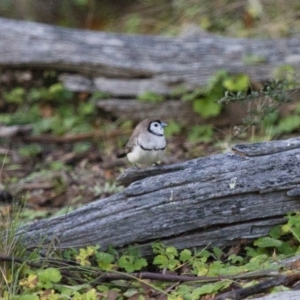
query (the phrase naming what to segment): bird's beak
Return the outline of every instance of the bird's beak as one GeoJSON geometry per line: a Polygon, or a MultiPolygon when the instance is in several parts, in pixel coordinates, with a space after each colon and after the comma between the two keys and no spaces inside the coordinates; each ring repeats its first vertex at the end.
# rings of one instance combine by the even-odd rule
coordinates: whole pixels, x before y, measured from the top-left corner
{"type": "Polygon", "coordinates": [[[164,128],[166,125],[167,127],[167,123],[161,122],[161,126],[164,128]]]}

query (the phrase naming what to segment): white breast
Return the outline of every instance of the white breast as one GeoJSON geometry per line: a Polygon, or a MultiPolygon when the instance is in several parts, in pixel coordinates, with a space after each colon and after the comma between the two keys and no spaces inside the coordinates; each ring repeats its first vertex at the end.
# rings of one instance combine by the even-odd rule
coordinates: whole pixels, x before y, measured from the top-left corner
{"type": "Polygon", "coordinates": [[[162,149],[166,147],[166,141],[164,136],[153,136],[155,137],[148,135],[140,135],[138,139],[137,140],[137,145],[134,146],[131,152],[127,154],[127,157],[130,162],[134,164],[150,165],[162,160],[165,152],[165,150],[159,150],[157,149],[162,149]],[[141,144],[143,148],[140,147],[141,144]]]}
{"type": "Polygon", "coordinates": [[[127,154],[127,157],[130,162],[134,164],[150,165],[162,160],[165,151],[163,150],[155,150],[147,151],[143,150],[139,145],[135,146],[131,152],[127,154]]]}

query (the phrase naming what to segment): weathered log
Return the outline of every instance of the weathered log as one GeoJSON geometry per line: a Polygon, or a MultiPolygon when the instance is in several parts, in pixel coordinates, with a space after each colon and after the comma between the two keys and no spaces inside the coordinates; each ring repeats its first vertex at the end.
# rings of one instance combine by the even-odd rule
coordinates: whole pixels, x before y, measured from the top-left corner
{"type": "MultiPolygon", "coordinates": [[[[266,102],[266,98],[257,97],[257,99],[250,101],[245,100],[237,102],[231,102],[223,106],[222,111],[217,117],[204,118],[200,117],[199,114],[194,111],[192,101],[185,102],[181,101],[171,100],[156,104],[147,102],[143,102],[132,99],[120,99],[114,98],[98,101],[97,106],[105,111],[109,112],[115,116],[123,120],[133,120],[137,122],[146,118],[154,116],[159,119],[168,121],[172,119],[183,125],[189,124],[190,125],[195,124],[199,125],[208,123],[217,126],[229,126],[240,125],[243,123],[243,119],[248,115],[250,111],[256,111],[261,104],[266,102]]],[[[299,102],[300,96],[300,89],[295,89],[282,92],[287,101],[279,106],[278,110],[279,110],[280,117],[285,117],[291,113],[299,102]]]]}
{"type": "Polygon", "coordinates": [[[254,39],[219,37],[213,35],[201,38],[194,38],[188,39],[153,36],[129,35],[69,29],[29,22],[18,21],[0,18],[0,66],[31,67],[52,68],[63,71],[74,72],[88,76],[84,79],[91,84],[89,89],[107,91],[112,95],[121,96],[127,95],[132,96],[148,91],[165,94],[169,94],[176,86],[191,88],[206,85],[208,80],[216,71],[223,69],[233,74],[246,73],[255,81],[266,81],[273,77],[274,70],[282,65],[291,64],[298,72],[300,68],[300,55],[298,50],[300,43],[299,38],[279,39],[254,39]],[[253,63],[248,63],[252,59],[253,63]]]}
{"type": "Polygon", "coordinates": [[[300,291],[284,291],[286,292],[281,292],[273,294],[268,295],[263,297],[255,298],[257,300],[282,300],[287,299],[292,300],[296,300],[300,299],[300,291]]]}
{"type": "MultiPolygon", "coordinates": [[[[174,101],[164,103],[160,109],[155,105],[124,100],[150,91],[158,94],[169,95],[177,88],[189,89],[206,86],[209,78],[222,68],[232,74],[244,73],[249,75],[252,81],[266,81],[272,79],[276,68],[286,64],[292,65],[295,70],[300,70],[299,38],[283,39],[248,39],[221,37],[210,35],[202,37],[180,38],[170,38],[154,36],[129,35],[69,29],[30,22],[18,21],[0,18],[0,67],[24,67],[51,68],[61,71],[71,72],[76,74],[65,74],[60,77],[67,88],[74,91],[86,91],[91,92],[101,90],[121,99],[99,102],[99,107],[114,113],[117,117],[132,118],[139,121],[145,117],[153,116],[153,110],[157,118],[174,119],[184,124],[200,124],[207,121],[199,118],[193,111],[191,103],[181,103],[174,101]],[[167,111],[168,117],[164,118],[167,111]],[[256,62],[250,63],[251,59],[256,62]]],[[[247,105],[229,104],[221,116],[208,121],[217,126],[240,124],[247,111],[247,105]]],[[[292,98],[298,100],[298,92],[292,98]]]]}
{"type": "Polygon", "coordinates": [[[234,148],[239,154],[230,153],[209,156],[177,164],[154,167],[141,170],[130,169],[120,176],[119,182],[127,187],[120,193],[87,205],[63,216],[40,221],[21,228],[26,241],[30,245],[41,242],[46,244],[57,240],[62,247],[100,244],[103,250],[110,245],[120,248],[136,243],[147,253],[152,242],[158,239],[165,243],[174,245],[180,249],[193,247],[218,246],[226,246],[231,245],[242,239],[250,240],[268,234],[269,229],[276,224],[283,224],[285,213],[300,209],[299,193],[295,195],[288,195],[290,191],[297,190],[300,184],[300,138],[293,139],[235,146],[234,148]]]}

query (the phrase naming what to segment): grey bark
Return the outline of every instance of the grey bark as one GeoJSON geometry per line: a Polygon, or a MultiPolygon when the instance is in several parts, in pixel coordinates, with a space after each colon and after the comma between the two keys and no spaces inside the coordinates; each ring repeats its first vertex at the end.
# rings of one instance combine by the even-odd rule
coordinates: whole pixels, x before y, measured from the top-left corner
{"type": "Polygon", "coordinates": [[[292,300],[296,300],[300,299],[300,291],[286,291],[284,292],[280,292],[275,294],[271,294],[266,296],[257,298],[253,298],[253,299],[260,300],[282,300],[287,299],[292,300]]]}
{"type": "MultiPolygon", "coordinates": [[[[155,104],[147,102],[143,102],[132,99],[122,99],[112,98],[98,101],[97,106],[107,112],[109,112],[115,116],[123,120],[133,120],[137,122],[146,118],[153,117],[163,120],[174,120],[183,125],[199,125],[208,123],[217,126],[231,126],[243,124],[243,119],[252,111],[256,111],[258,107],[261,107],[261,103],[265,103],[265,107],[269,105],[271,99],[267,97],[258,97],[257,99],[250,101],[245,100],[237,102],[238,101],[230,102],[222,107],[222,111],[218,116],[207,118],[200,117],[199,114],[194,111],[192,101],[187,102],[175,100],[170,100],[155,104]]],[[[300,89],[294,89],[283,92],[286,102],[282,104],[278,107],[280,117],[284,117],[291,114],[291,113],[299,101],[300,97],[300,89]]]]}
{"type": "MultiPolygon", "coordinates": [[[[200,124],[208,120],[201,119],[193,110],[191,103],[180,103],[176,101],[169,101],[158,105],[125,100],[147,92],[170,96],[176,88],[190,89],[206,86],[208,81],[215,72],[222,69],[232,74],[248,74],[253,82],[258,81],[266,81],[272,79],[275,69],[283,65],[290,64],[296,71],[300,70],[299,38],[281,39],[249,39],[220,37],[212,35],[201,37],[195,36],[187,38],[171,38],[155,36],[127,35],[70,29],[30,22],[18,21],[0,18],[0,67],[25,67],[50,68],[67,72],[60,77],[65,86],[71,90],[88,92],[101,91],[106,92],[117,99],[99,102],[99,107],[117,116],[125,119],[129,117],[137,121],[147,117],[152,117],[155,110],[155,117],[168,120],[173,119],[184,124],[200,124]]],[[[209,121],[215,126],[232,125],[240,124],[247,112],[247,105],[231,104],[224,109],[222,115],[209,121]]],[[[298,101],[300,93],[296,92],[293,96],[293,100],[298,101]]]]}
{"type": "Polygon", "coordinates": [[[297,190],[300,184],[300,138],[285,140],[236,146],[234,148],[239,154],[229,153],[200,158],[177,164],[138,170],[130,169],[120,176],[119,182],[126,187],[121,193],[102,199],[62,216],[36,222],[23,228],[23,233],[27,243],[31,245],[42,242],[47,244],[54,240],[59,242],[60,247],[79,246],[93,244],[100,244],[102,250],[111,245],[120,248],[136,243],[145,252],[149,251],[151,242],[158,240],[175,246],[180,249],[195,247],[218,246],[229,246],[243,239],[251,240],[266,235],[272,226],[283,223],[286,213],[300,209],[299,194],[289,196],[288,191],[297,190]]]}
{"type": "Polygon", "coordinates": [[[248,39],[211,36],[200,38],[191,38],[187,39],[152,36],[129,35],[69,29],[35,23],[11,20],[0,18],[0,66],[24,66],[45,68],[50,67],[61,71],[74,72],[88,76],[85,80],[90,83],[90,90],[100,89],[116,96],[133,96],[145,91],[151,91],[170,94],[173,89],[179,86],[188,88],[192,88],[206,85],[208,80],[217,70],[224,69],[233,74],[244,73],[248,74],[253,80],[262,81],[268,80],[273,77],[275,69],[283,65],[290,64],[298,71],[300,70],[299,39],[295,38],[283,39],[248,39]]]}

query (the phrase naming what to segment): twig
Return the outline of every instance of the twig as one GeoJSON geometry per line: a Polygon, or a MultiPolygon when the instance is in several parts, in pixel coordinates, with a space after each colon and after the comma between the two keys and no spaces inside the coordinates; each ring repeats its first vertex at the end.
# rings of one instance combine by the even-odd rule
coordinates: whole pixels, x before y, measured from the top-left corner
{"type": "MultiPolygon", "coordinates": [[[[168,282],[191,282],[200,281],[205,283],[210,282],[216,282],[216,281],[229,279],[231,280],[268,277],[278,276],[278,273],[270,273],[275,271],[274,270],[267,272],[266,271],[262,272],[227,276],[198,276],[182,275],[164,274],[148,272],[125,273],[117,272],[107,272],[99,271],[99,269],[93,268],[88,268],[89,273],[92,274],[92,270],[94,273],[96,278],[93,282],[98,284],[104,282],[108,282],[116,280],[131,280],[135,278],[143,279],[147,279],[168,282]]],[[[40,263],[35,263],[19,258],[14,257],[0,256],[0,261],[6,261],[15,262],[20,264],[25,263],[29,266],[36,268],[42,268],[46,263],[47,267],[52,266],[59,268],[64,268],[63,272],[68,278],[70,273],[64,270],[69,267],[69,271],[73,270],[74,272],[79,268],[84,268],[73,261],[59,260],[49,260],[45,259],[40,261],[40,263]]],[[[73,279],[79,280],[77,277],[71,276],[72,280],[73,279]]]]}
{"type": "Polygon", "coordinates": [[[240,300],[255,294],[266,292],[268,290],[273,287],[281,285],[287,285],[294,281],[299,280],[300,278],[300,273],[294,273],[296,274],[286,275],[282,275],[275,278],[269,279],[252,286],[251,287],[243,288],[233,291],[225,293],[219,295],[214,298],[216,300],[223,300],[227,299],[234,300],[240,300]]]}
{"type": "Polygon", "coordinates": [[[78,134],[70,134],[62,136],[45,135],[31,136],[26,136],[22,137],[23,141],[28,142],[50,143],[60,143],[58,144],[67,143],[74,143],[79,141],[97,138],[101,138],[110,139],[120,136],[129,134],[129,131],[117,129],[109,132],[105,132],[98,130],[97,130],[90,132],[78,134]]]}

